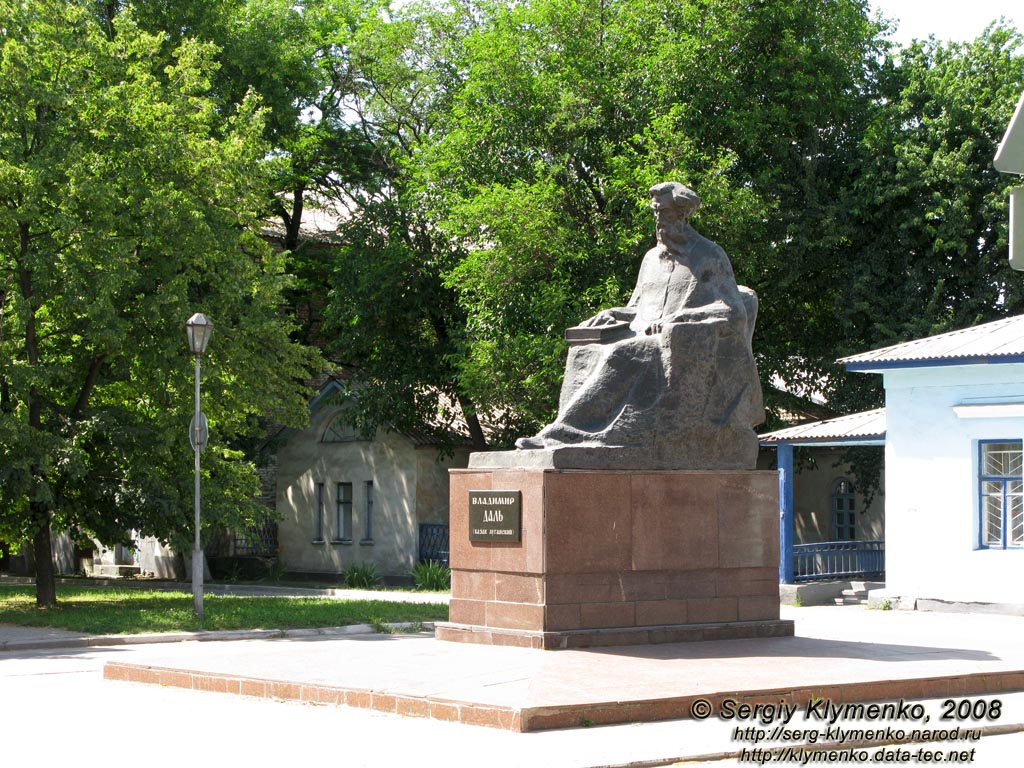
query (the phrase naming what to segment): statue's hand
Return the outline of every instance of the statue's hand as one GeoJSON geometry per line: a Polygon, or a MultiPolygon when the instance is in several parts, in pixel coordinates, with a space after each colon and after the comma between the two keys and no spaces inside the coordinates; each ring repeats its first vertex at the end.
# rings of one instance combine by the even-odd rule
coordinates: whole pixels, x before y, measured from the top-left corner
{"type": "Polygon", "coordinates": [[[657,320],[650,323],[644,331],[645,335],[657,335],[661,333],[663,329],[663,323],[661,320],[657,320]]]}
{"type": "Polygon", "coordinates": [[[614,314],[609,310],[605,310],[590,318],[584,321],[579,325],[582,327],[598,327],[612,325],[618,322],[618,321],[614,314]]]}

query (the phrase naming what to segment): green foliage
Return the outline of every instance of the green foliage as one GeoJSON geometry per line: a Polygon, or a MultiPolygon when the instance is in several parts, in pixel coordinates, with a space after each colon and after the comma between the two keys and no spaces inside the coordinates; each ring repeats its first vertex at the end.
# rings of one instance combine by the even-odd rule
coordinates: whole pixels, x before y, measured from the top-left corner
{"type": "MultiPolygon", "coordinates": [[[[351,420],[362,430],[427,428],[445,440],[459,427],[480,447],[507,445],[553,416],[564,362],[563,329],[627,296],[653,232],[645,189],[672,178],[694,186],[706,201],[694,223],[729,251],[738,278],[762,296],[755,348],[770,410],[786,405],[770,382],[822,393],[837,412],[878,405],[878,377],[844,376],[835,357],[1022,311],[1021,289],[1006,265],[1006,189],[1014,180],[994,172],[990,161],[1024,83],[1021,35],[998,24],[967,45],[927,41],[894,50],[862,0],[703,1],[550,0],[413,3],[389,10],[373,0],[242,0],[82,4],[66,0],[0,0],[0,459],[0,537],[41,542],[50,524],[118,541],[132,528],[186,545],[192,485],[183,451],[193,386],[180,325],[194,311],[205,311],[218,326],[203,365],[203,403],[213,428],[203,463],[204,525],[243,528],[260,516],[252,457],[264,418],[299,424],[306,417],[301,386],[317,361],[291,339],[315,340],[335,362],[355,366],[361,383],[351,420]],[[331,243],[303,238],[299,227],[318,206],[344,215],[331,243]],[[258,235],[268,215],[280,221],[276,253],[258,235]],[[302,315],[302,328],[281,318],[286,310],[302,315]],[[489,414],[487,440],[477,413],[489,414]]],[[[856,461],[859,488],[870,489],[871,459],[856,461]]]]}
{"type": "Polygon", "coordinates": [[[380,582],[380,577],[376,567],[373,562],[363,562],[361,563],[354,563],[346,567],[343,572],[343,581],[348,587],[353,588],[369,589],[375,587],[380,582]]]}
{"type": "Polygon", "coordinates": [[[354,403],[353,422],[366,434],[381,426],[429,432],[441,443],[451,442],[454,430],[468,433],[477,448],[486,446],[476,415],[475,395],[459,380],[457,366],[466,353],[466,311],[458,302],[457,292],[445,284],[445,275],[462,256],[462,246],[439,229],[415,188],[417,159],[445,118],[453,89],[458,87],[462,42],[473,20],[463,7],[426,4],[402,7],[386,17],[374,12],[360,16],[346,40],[345,55],[334,63],[351,77],[333,90],[339,102],[324,114],[357,116],[359,139],[371,164],[342,171],[340,185],[318,190],[343,204],[348,214],[339,232],[343,243],[328,275],[326,318],[331,337],[326,349],[334,359],[358,368],[361,388],[354,403]]]}
{"type": "MultiPolygon", "coordinates": [[[[365,418],[379,424],[419,386],[452,387],[464,403],[497,416],[491,440],[504,445],[552,417],[564,362],[563,330],[602,306],[623,303],[633,282],[638,260],[653,239],[645,189],[653,182],[676,177],[696,187],[706,202],[695,223],[729,251],[739,280],[757,290],[762,299],[755,345],[769,409],[777,416],[787,403],[771,384],[779,377],[797,391],[822,393],[837,412],[877,406],[882,396],[878,378],[846,376],[834,362],[838,356],[1016,311],[1019,290],[1005,263],[1005,189],[1012,181],[991,169],[991,156],[1022,86],[1019,35],[996,26],[971,45],[916,44],[905,51],[893,50],[862,1],[751,4],[720,0],[703,3],[536,0],[524,3],[477,3],[470,24],[461,23],[459,7],[411,7],[399,16],[403,28],[419,23],[418,34],[374,73],[386,82],[418,82],[417,94],[430,94],[429,111],[413,110],[418,131],[390,133],[394,190],[385,219],[366,207],[361,232],[381,232],[373,258],[356,248],[347,250],[329,308],[339,337],[355,340],[352,362],[371,372],[375,391],[389,392],[365,418]],[[427,64],[423,80],[401,65],[407,55],[427,64]]],[[[393,102],[367,97],[363,109],[375,125],[386,124],[393,102]]]]}
{"type": "Polygon", "coordinates": [[[316,358],[290,341],[291,324],[280,313],[282,291],[288,283],[283,261],[256,235],[266,190],[259,166],[268,148],[262,137],[267,116],[256,97],[244,97],[226,117],[210,94],[216,69],[216,46],[183,36],[169,48],[166,36],[143,32],[128,15],[95,19],[84,4],[59,0],[0,1],[5,31],[0,43],[0,481],[0,534],[11,539],[36,538],[37,562],[48,528],[79,528],[106,541],[119,541],[132,529],[188,547],[192,486],[186,430],[192,407],[193,370],[181,326],[195,310],[213,317],[217,329],[203,365],[203,406],[211,424],[211,444],[203,458],[203,525],[241,528],[267,514],[256,502],[257,478],[244,449],[258,433],[264,416],[296,424],[305,419],[305,392],[296,382],[306,377],[316,358]]]}
{"type": "MultiPolygon", "coordinates": [[[[1018,182],[993,168],[992,159],[1024,85],[1024,38],[1020,33],[995,24],[971,43],[916,42],[886,61],[873,85],[877,90],[869,122],[862,133],[855,164],[859,174],[848,190],[849,241],[833,264],[835,284],[842,287],[833,302],[835,327],[823,338],[837,357],[961,328],[1022,312],[1024,302],[1020,278],[1008,265],[1008,190],[1018,182]]],[[[849,412],[882,405],[880,376],[832,376],[826,389],[835,412],[849,412]]],[[[859,489],[869,501],[878,487],[884,459],[880,449],[854,449],[848,455],[859,489]]]]}
{"type": "Polygon", "coordinates": [[[284,562],[279,554],[272,558],[266,575],[265,580],[273,584],[279,584],[284,576],[285,572],[284,562]]]}
{"type": "Polygon", "coordinates": [[[428,591],[448,591],[451,586],[451,570],[446,564],[435,561],[419,562],[410,572],[417,589],[428,591]]]}
{"type": "Polygon", "coordinates": [[[815,381],[834,356],[832,305],[840,286],[823,290],[848,232],[843,192],[856,177],[855,157],[860,128],[870,115],[870,76],[883,45],[861,2],[779,2],[747,8],[726,0],[697,4],[613,0],[535,0],[524,4],[477,3],[468,18],[462,4],[405,7],[391,22],[364,22],[350,48],[352,66],[375,62],[363,75],[374,88],[357,101],[373,132],[374,150],[387,158],[383,200],[359,207],[335,281],[328,314],[347,359],[368,374],[363,421],[372,425],[448,411],[438,398],[425,397],[421,408],[397,408],[423,389],[447,394],[467,411],[493,413],[491,439],[498,446],[534,429],[553,415],[564,362],[563,330],[603,306],[623,303],[633,284],[638,260],[654,238],[645,192],[652,183],[676,177],[698,188],[708,204],[700,225],[732,253],[738,277],[766,297],[757,343],[764,378],[781,371],[815,381]]]}
{"type": "Polygon", "coordinates": [[[857,3],[779,2],[748,7],[732,3],[537,2],[488,6],[490,14],[467,44],[472,54],[466,82],[456,99],[452,128],[430,156],[435,168],[459,170],[440,214],[448,228],[473,244],[472,253],[449,276],[470,316],[472,352],[461,364],[460,375],[480,386],[487,400],[512,411],[521,402],[535,423],[551,417],[564,357],[560,331],[603,306],[623,303],[631,289],[639,259],[654,238],[645,190],[654,182],[678,177],[698,189],[707,202],[698,224],[731,252],[737,276],[765,296],[757,343],[764,375],[784,368],[818,319],[791,309],[822,303],[822,279],[836,250],[837,196],[852,176],[847,161],[856,146],[849,128],[868,107],[864,86],[868,57],[877,51],[876,30],[857,3]],[[783,289],[787,302],[769,300],[783,289]]]}
{"type": "Polygon", "coordinates": [[[876,84],[885,108],[875,109],[863,137],[858,162],[862,173],[851,191],[850,205],[856,228],[851,250],[858,257],[841,263],[846,302],[838,308],[845,353],[922,337],[1017,313],[1024,305],[1020,281],[1007,264],[1007,190],[1017,182],[992,168],[992,159],[1024,85],[1024,36],[996,24],[971,43],[916,42],[887,63],[876,84]]]}
{"type": "Polygon", "coordinates": [[[379,617],[375,616],[371,616],[368,621],[369,625],[379,634],[393,634],[395,631],[392,626],[379,617]]]}
{"type": "Polygon", "coordinates": [[[250,88],[271,108],[262,135],[274,146],[264,165],[272,180],[271,209],[282,223],[288,270],[297,277],[288,300],[307,319],[302,335],[322,345],[334,361],[355,366],[361,382],[351,419],[367,435],[380,426],[432,429],[443,440],[462,424],[479,449],[485,441],[476,413],[488,413],[491,445],[506,445],[553,416],[564,362],[563,330],[603,306],[622,303],[632,286],[638,260],[654,238],[645,189],[671,177],[696,187],[706,202],[695,223],[730,252],[738,278],[763,298],[755,343],[772,427],[789,402],[771,384],[781,378],[791,390],[822,393],[837,412],[876,406],[882,397],[878,377],[847,376],[833,362],[838,356],[1019,311],[1020,291],[1005,265],[1005,187],[1013,181],[992,171],[991,156],[1022,86],[1019,35],[997,25],[972,44],[921,43],[894,49],[862,0],[776,0],[771,3],[574,0],[431,2],[388,9],[360,0],[234,0],[212,6],[142,1],[135,15],[147,31],[170,29],[159,52],[170,63],[174,48],[191,34],[221,45],[209,89],[223,114],[238,113],[250,88]],[[318,206],[345,211],[335,247],[315,246],[299,236],[299,224],[318,206]]]}

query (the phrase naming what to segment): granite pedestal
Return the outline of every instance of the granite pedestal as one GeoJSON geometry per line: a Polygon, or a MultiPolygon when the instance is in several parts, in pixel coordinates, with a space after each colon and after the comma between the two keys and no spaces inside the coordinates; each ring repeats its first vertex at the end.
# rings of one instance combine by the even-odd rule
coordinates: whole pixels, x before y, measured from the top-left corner
{"type": "Polygon", "coordinates": [[[437,639],[549,649],[793,635],[793,622],[779,619],[778,478],[773,471],[667,471],[474,468],[451,471],[450,540],[452,587],[449,622],[436,625],[437,639]],[[517,542],[469,541],[469,491],[521,491],[521,540],[517,542]]]}

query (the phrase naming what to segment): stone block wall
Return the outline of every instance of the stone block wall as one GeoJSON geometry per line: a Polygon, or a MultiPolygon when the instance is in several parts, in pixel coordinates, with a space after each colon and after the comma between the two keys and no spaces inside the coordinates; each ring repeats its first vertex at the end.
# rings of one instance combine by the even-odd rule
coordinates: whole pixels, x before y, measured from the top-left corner
{"type": "MultiPolygon", "coordinates": [[[[701,626],[722,623],[778,622],[778,484],[775,472],[622,471],[471,469],[451,473],[451,551],[452,577],[451,626],[499,632],[575,635],[611,630],[701,626]],[[522,495],[522,541],[514,543],[468,541],[468,496],[470,490],[520,490],[522,495]]],[[[438,635],[465,640],[467,629],[457,638],[447,628],[438,635]]],[[[550,647],[550,640],[533,638],[529,644],[550,647]]]]}

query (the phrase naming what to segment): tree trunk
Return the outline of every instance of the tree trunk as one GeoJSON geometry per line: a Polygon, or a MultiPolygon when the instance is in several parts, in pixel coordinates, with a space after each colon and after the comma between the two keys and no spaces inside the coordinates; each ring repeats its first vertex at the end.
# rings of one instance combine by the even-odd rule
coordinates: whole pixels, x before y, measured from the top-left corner
{"type": "MultiPolygon", "coordinates": [[[[37,607],[51,607],[56,605],[56,594],[50,528],[50,511],[41,501],[30,501],[30,514],[35,531],[33,541],[36,576],[36,597],[37,607]]],[[[28,259],[30,238],[29,225],[23,221],[19,226],[20,253],[19,266],[19,278],[21,293],[27,308],[24,331],[26,360],[33,373],[39,365],[39,351],[36,327],[36,306],[34,296],[33,275],[28,266],[28,259]]],[[[30,388],[28,399],[28,425],[37,433],[42,433],[42,399],[34,383],[30,388]]],[[[32,466],[32,473],[37,483],[44,480],[42,467],[32,466]]]]}
{"type": "Polygon", "coordinates": [[[285,233],[284,248],[290,251],[294,251],[298,248],[304,205],[304,196],[305,188],[300,186],[293,190],[292,207],[290,213],[284,216],[285,226],[286,230],[285,233]]]}
{"type": "Polygon", "coordinates": [[[475,407],[470,399],[462,394],[458,394],[457,398],[463,413],[465,422],[469,431],[474,451],[479,452],[486,451],[488,448],[485,435],[479,420],[475,407]]]}
{"type": "Polygon", "coordinates": [[[36,576],[36,603],[38,608],[56,607],[56,591],[51,538],[49,513],[40,502],[31,502],[31,512],[36,529],[33,539],[33,546],[36,576]]]}

